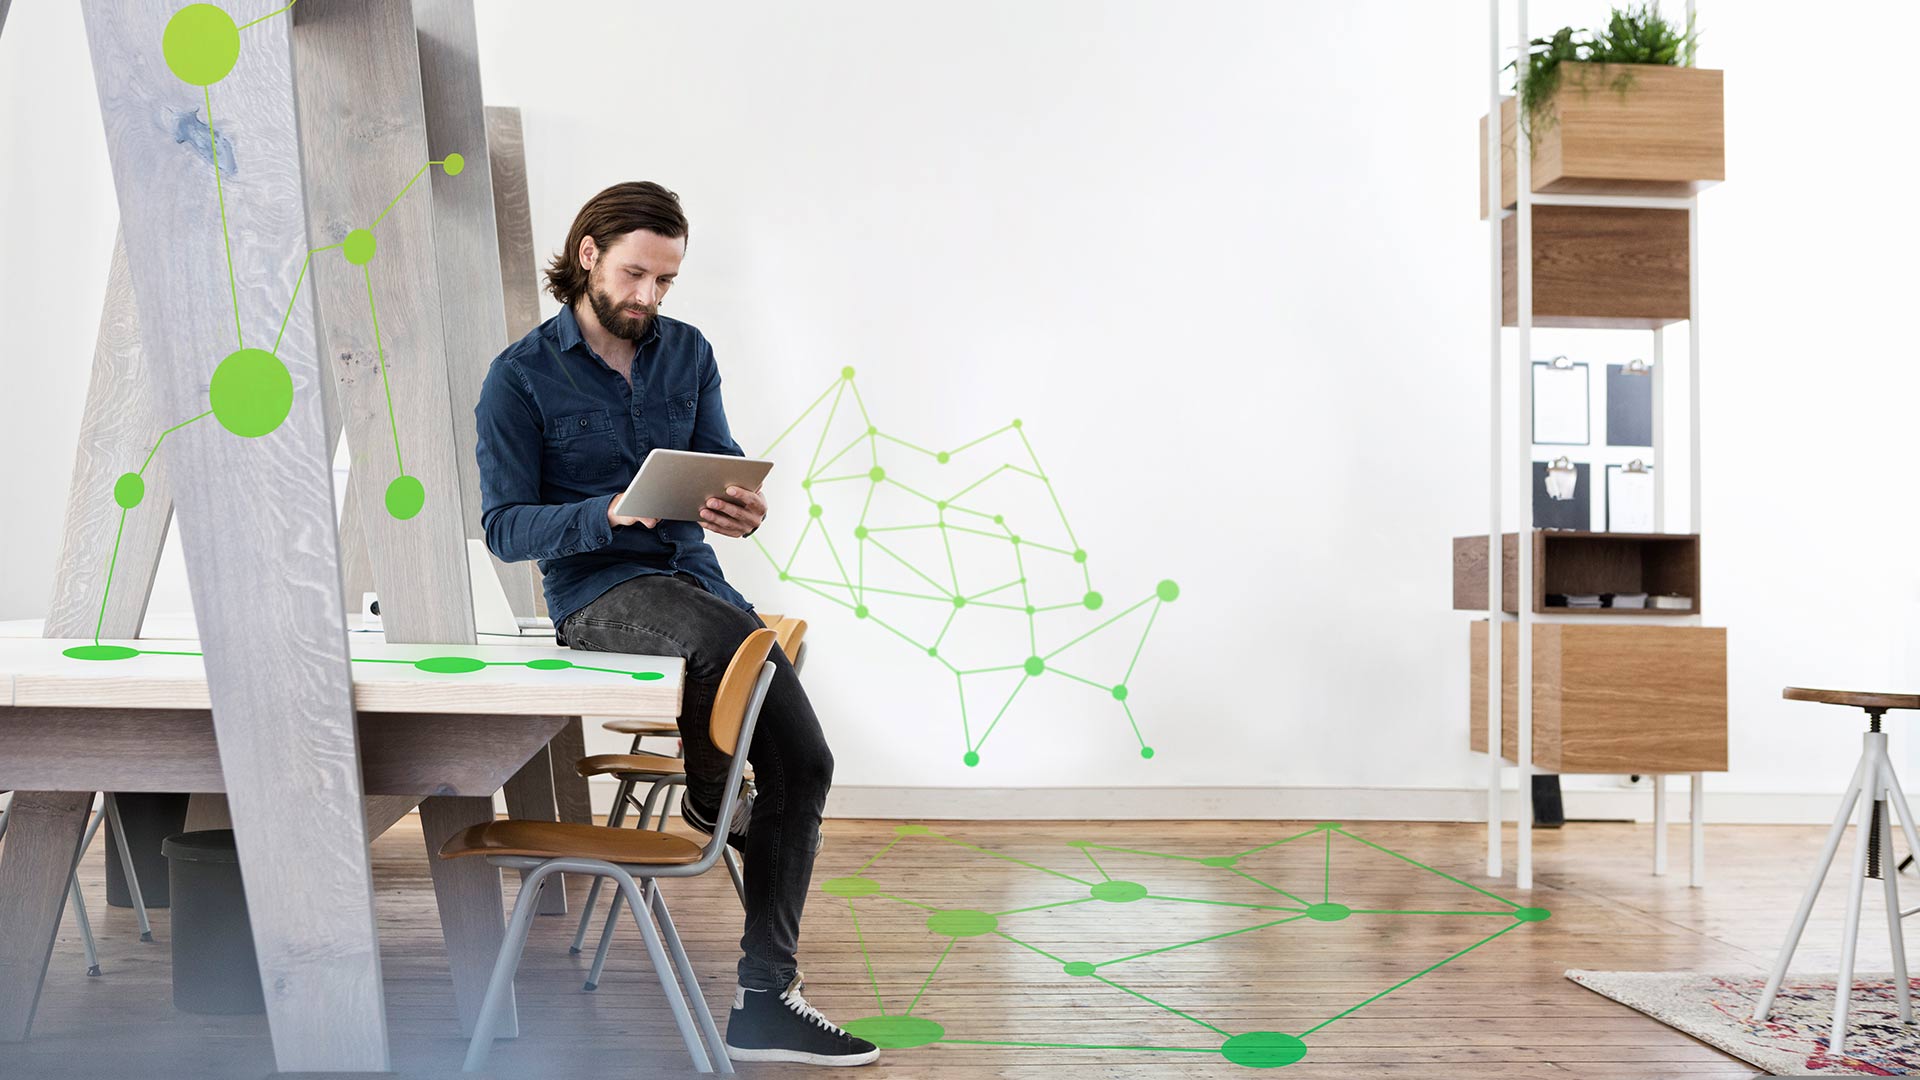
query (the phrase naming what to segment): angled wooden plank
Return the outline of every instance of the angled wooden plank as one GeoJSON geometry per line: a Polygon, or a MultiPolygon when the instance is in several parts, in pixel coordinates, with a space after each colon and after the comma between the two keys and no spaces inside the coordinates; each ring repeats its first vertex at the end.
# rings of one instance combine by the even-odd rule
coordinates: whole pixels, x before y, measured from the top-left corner
{"type": "MultiPolygon", "coordinates": [[[[182,70],[201,81],[191,85],[173,72],[162,52],[163,32],[178,6],[170,0],[86,0],[84,12],[147,361],[154,373],[154,406],[164,420],[200,419],[172,433],[164,444],[208,674],[219,755],[232,807],[277,1065],[281,1069],[382,1070],[389,1060],[348,669],[320,367],[311,325],[294,296],[308,243],[287,20],[272,18],[241,31],[230,70],[218,47],[197,48],[182,70]]],[[[202,32],[203,45],[218,46],[223,35],[202,32]]]]}
{"type": "MultiPolygon", "coordinates": [[[[413,0],[428,143],[444,152],[457,149],[473,167],[454,177],[438,170],[432,174],[434,205],[433,225],[459,471],[468,538],[485,539],[479,512],[481,502],[476,447],[475,407],[490,363],[509,343],[501,279],[493,269],[499,263],[487,127],[483,111],[477,37],[472,0],[413,0]]],[[[515,616],[533,615],[533,581],[531,562],[505,563],[490,557],[515,616]]]]}
{"type": "MultiPolygon", "coordinates": [[[[541,323],[538,295],[539,271],[533,236],[525,162],[522,118],[518,107],[485,107],[489,165],[494,195],[494,212],[508,341],[517,341],[541,323]]],[[[529,572],[534,614],[548,614],[537,565],[529,562],[529,572]]]]}
{"type": "Polygon", "coordinates": [[[423,175],[456,149],[429,148],[422,112],[417,47],[409,6],[400,0],[304,0],[291,10],[308,228],[315,246],[344,245],[314,255],[307,276],[318,306],[321,347],[332,365],[345,436],[366,482],[350,485],[381,600],[383,625],[391,641],[466,643],[474,640],[466,562],[464,521],[445,357],[441,297],[435,275],[432,191],[423,175]]]}
{"type": "MultiPolygon", "coordinates": [[[[436,854],[448,839],[469,826],[495,820],[491,795],[482,797],[438,797],[421,803],[420,817],[445,940],[455,984],[463,1034],[473,1033],[485,984],[478,987],[482,993],[461,993],[462,970],[492,970],[504,932],[504,907],[499,870],[478,859],[439,859],[436,854]],[[477,873],[469,864],[481,864],[477,873]]],[[[499,1037],[517,1037],[517,1013],[510,984],[497,1031],[499,1037]]]]}
{"type": "Polygon", "coordinates": [[[564,718],[566,722],[550,744],[549,748],[555,780],[556,800],[559,820],[580,823],[593,823],[588,781],[578,773],[576,765],[586,755],[582,718],[576,715],[564,718]]]}
{"type": "Polygon", "coordinates": [[[67,878],[78,852],[93,794],[90,790],[61,792],[15,791],[9,800],[6,839],[0,846],[0,898],[8,915],[0,923],[0,1042],[19,1042],[28,1035],[67,894],[67,878]]]}
{"type": "MultiPolygon", "coordinates": [[[[552,758],[549,747],[543,747],[506,781],[503,789],[508,816],[515,819],[549,821],[558,821],[552,758]]],[[[551,915],[566,914],[567,906],[564,888],[555,888],[542,891],[538,913],[551,915]]],[[[524,883],[528,872],[522,870],[521,876],[524,883]]]]}

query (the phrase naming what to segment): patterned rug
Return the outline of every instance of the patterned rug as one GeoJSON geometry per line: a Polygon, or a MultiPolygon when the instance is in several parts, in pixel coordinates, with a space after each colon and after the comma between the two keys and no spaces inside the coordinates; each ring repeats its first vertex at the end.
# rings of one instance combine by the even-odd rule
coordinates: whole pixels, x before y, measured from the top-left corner
{"type": "MultiPolygon", "coordinates": [[[[1568,970],[1566,978],[1777,1075],[1847,1075],[1894,1076],[1920,1073],[1920,1023],[1901,1025],[1889,973],[1863,973],[1856,976],[1844,1052],[1838,1058],[1827,1053],[1836,976],[1789,975],[1776,999],[1771,1021],[1755,1022],[1751,1015],[1767,979],[1761,974],[1720,975],[1684,972],[1615,972],[1568,970]]],[[[1920,980],[1911,979],[1916,1009],[1920,1009],[1920,980]]]]}

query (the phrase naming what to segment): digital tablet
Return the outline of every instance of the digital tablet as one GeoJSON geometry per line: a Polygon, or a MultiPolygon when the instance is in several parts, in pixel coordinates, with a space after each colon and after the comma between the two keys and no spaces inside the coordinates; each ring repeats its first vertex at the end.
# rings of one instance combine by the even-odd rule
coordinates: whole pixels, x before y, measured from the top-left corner
{"type": "Polygon", "coordinates": [[[722,497],[729,486],[758,491],[774,463],[744,457],[657,448],[649,453],[629,486],[615,502],[613,511],[616,515],[701,522],[700,512],[709,498],[722,497]]]}

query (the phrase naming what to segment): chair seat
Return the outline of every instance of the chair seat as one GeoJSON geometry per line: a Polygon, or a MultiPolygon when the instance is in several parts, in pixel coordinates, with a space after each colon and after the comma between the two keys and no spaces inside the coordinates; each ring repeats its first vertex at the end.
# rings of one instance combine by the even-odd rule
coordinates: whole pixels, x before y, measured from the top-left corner
{"type": "Polygon", "coordinates": [[[607,754],[595,755],[579,760],[576,771],[583,777],[610,775],[621,776],[664,776],[685,773],[684,759],[654,754],[641,753],[637,754],[607,754]]]}
{"type": "Polygon", "coordinates": [[[603,722],[603,729],[620,734],[633,735],[648,735],[677,736],[679,732],[677,722],[673,720],[653,719],[616,719],[603,722]]]}
{"type": "Polygon", "coordinates": [[[1920,694],[1864,692],[1793,687],[1786,687],[1783,691],[1783,699],[1832,704],[1871,709],[1898,710],[1920,710],[1920,694]]]}
{"type": "Polygon", "coordinates": [[[448,859],[474,855],[507,855],[552,858],[568,857],[594,859],[624,865],[683,865],[698,862],[704,849],[687,838],[665,832],[564,822],[549,822],[508,819],[472,826],[450,838],[439,851],[440,857],[448,859]]]}

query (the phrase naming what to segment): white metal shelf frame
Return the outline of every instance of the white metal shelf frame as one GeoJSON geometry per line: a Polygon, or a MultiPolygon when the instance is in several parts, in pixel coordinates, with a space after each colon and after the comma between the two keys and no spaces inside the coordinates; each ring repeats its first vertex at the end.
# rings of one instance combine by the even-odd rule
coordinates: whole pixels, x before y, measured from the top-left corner
{"type": "MultiPolygon", "coordinates": [[[[1701,533],[1700,347],[1700,250],[1697,196],[1671,197],[1535,193],[1531,191],[1531,138],[1516,101],[1515,209],[1507,212],[1501,204],[1501,0],[1489,0],[1489,44],[1486,164],[1490,267],[1489,553],[1502,551],[1502,483],[1515,493],[1521,538],[1533,532],[1531,403],[1532,269],[1531,209],[1537,205],[1674,209],[1687,212],[1689,293],[1687,418],[1689,533],[1701,533]],[[1504,477],[1503,438],[1503,220],[1510,216],[1515,220],[1517,443],[1514,477],[1504,477]]],[[[1580,619],[1536,614],[1523,602],[1512,617],[1502,610],[1497,560],[1490,558],[1488,578],[1489,647],[1486,668],[1488,683],[1487,876],[1504,877],[1502,833],[1502,652],[1496,636],[1503,621],[1517,621],[1517,730],[1516,887],[1532,889],[1532,626],[1537,622],[1576,622],[1580,619]]],[[[1652,330],[1655,531],[1666,532],[1666,469],[1661,450],[1665,442],[1666,399],[1663,328],[1652,330]]],[[[1704,886],[1703,773],[1690,773],[1690,885],[1704,886]]],[[[1653,776],[1655,821],[1654,873],[1667,871],[1665,777],[1653,776]]],[[[1524,73],[1530,44],[1526,0],[1517,0],[1517,73],[1524,73]]],[[[1518,543],[1518,581],[1532,582],[1532,544],[1518,543]]],[[[1697,615],[1663,619],[1667,624],[1702,625],[1697,615]]],[[[1693,26],[1696,2],[1687,0],[1687,26],[1693,26]]]]}

